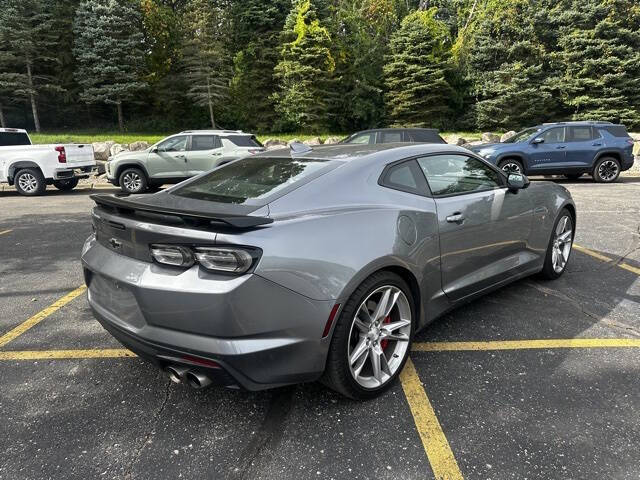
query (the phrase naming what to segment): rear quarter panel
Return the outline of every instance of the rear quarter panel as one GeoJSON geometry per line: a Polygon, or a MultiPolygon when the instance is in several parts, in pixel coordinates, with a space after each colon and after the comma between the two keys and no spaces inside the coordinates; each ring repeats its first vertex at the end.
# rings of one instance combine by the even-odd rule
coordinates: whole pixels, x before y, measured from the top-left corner
{"type": "Polygon", "coordinates": [[[527,193],[531,196],[533,207],[534,224],[529,242],[530,248],[540,254],[542,260],[544,260],[554,222],[562,209],[567,206],[575,210],[575,205],[569,191],[564,187],[556,183],[545,181],[533,181],[527,189],[527,193]]]}

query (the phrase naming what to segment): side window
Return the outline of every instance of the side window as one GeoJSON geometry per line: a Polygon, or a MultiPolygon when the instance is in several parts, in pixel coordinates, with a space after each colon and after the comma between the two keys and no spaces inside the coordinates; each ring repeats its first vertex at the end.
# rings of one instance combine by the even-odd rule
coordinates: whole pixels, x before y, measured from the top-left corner
{"type": "Polygon", "coordinates": [[[433,196],[468,193],[498,188],[503,185],[503,178],[497,171],[475,158],[454,154],[445,154],[419,158],[418,162],[427,180],[433,196]]]}
{"type": "Polygon", "coordinates": [[[175,136],[161,142],[157,147],[159,152],[172,152],[185,151],[188,137],[186,136],[175,136]]]}
{"type": "Polygon", "coordinates": [[[358,135],[357,135],[346,141],[348,142],[345,143],[352,144],[374,144],[375,142],[375,132],[368,132],[370,133],[366,133],[358,135]]]}
{"type": "Polygon", "coordinates": [[[384,172],[379,183],[384,186],[393,189],[415,194],[422,195],[426,193],[427,187],[424,178],[419,168],[414,160],[410,160],[387,167],[384,172]]]}
{"type": "Polygon", "coordinates": [[[594,139],[592,129],[590,126],[574,126],[568,127],[567,138],[567,142],[575,142],[588,141],[594,139]]]}
{"type": "Polygon", "coordinates": [[[221,147],[220,139],[216,136],[212,135],[193,135],[192,137],[190,151],[198,151],[209,150],[221,147]]]}
{"type": "Polygon", "coordinates": [[[381,143],[389,143],[402,142],[403,140],[403,132],[401,131],[385,131],[381,132],[381,143]]]}
{"type": "Polygon", "coordinates": [[[542,138],[545,144],[561,143],[565,142],[565,130],[564,126],[559,128],[553,128],[544,132],[536,138],[542,138]]]}

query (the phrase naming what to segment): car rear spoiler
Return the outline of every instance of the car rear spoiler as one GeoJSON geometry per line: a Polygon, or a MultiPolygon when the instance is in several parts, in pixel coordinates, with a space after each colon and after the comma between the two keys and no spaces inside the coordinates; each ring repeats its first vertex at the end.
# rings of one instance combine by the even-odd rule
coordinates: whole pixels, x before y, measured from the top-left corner
{"type": "Polygon", "coordinates": [[[133,201],[128,200],[124,197],[110,194],[93,194],[89,196],[98,206],[105,207],[109,209],[115,209],[118,213],[131,214],[138,212],[144,212],[159,215],[167,215],[179,218],[186,221],[195,221],[199,223],[221,223],[233,228],[246,229],[268,224],[273,223],[273,218],[245,215],[235,215],[211,213],[191,211],[165,207],[147,205],[133,201]]]}

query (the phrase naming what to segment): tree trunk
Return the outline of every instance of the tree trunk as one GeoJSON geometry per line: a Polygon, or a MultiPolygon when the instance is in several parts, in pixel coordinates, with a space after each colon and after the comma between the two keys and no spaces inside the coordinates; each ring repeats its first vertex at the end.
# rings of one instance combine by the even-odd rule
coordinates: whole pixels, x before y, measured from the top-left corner
{"type": "Polygon", "coordinates": [[[211,124],[212,128],[215,129],[216,127],[214,116],[213,108],[213,104],[211,96],[211,92],[209,80],[207,77],[207,95],[211,124]]]}
{"type": "Polygon", "coordinates": [[[3,105],[0,102],[0,128],[6,128],[6,123],[4,115],[3,105]]]}
{"type": "Polygon", "coordinates": [[[121,132],[124,132],[124,125],[122,107],[122,102],[119,98],[116,104],[117,106],[118,120],[119,128],[121,132]]]}
{"type": "Polygon", "coordinates": [[[32,111],[34,122],[35,129],[38,133],[41,131],[36,102],[35,99],[35,94],[32,75],[31,64],[30,60],[27,60],[27,70],[28,80],[29,94],[32,111]]]}

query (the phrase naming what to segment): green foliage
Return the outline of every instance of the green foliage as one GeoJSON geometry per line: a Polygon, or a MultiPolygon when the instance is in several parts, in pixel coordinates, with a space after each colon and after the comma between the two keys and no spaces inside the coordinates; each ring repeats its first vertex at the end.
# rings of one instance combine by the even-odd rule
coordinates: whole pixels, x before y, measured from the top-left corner
{"type": "Polygon", "coordinates": [[[560,59],[563,66],[563,73],[558,82],[566,104],[571,110],[572,118],[578,120],[603,120],[626,123],[630,126],[640,126],[640,6],[636,0],[567,0],[558,8],[561,33],[559,44],[561,48],[560,59]]]}
{"type": "Polygon", "coordinates": [[[449,30],[445,24],[435,18],[436,8],[425,11],[417,11],[404,18],[399,29],[391,36],[391,52],[384,68],[385,80],[388,91],[386,101],[389,116],[394,125],[422,127],[433,126],[441,127],[448,124],[451,112],[451,100],[455,97],[455,93],[449,82],[450,71],[452,67],[449,30]]]}
{"type": "Polygon", "coordinates": [[[273,95],[277,111],[281,116],[282,126],[291,129],[307,129],[311,131],[317,131],[327,126],[332,93],[331,91],[335,61],[331,51],[332,40],[328,30],[323,25],[318,15],[318,10],[311,0],[296,0],[286,20],[283,33],[283,44],[279,61],[275,68],[275,74],[280,89],[273,95]]]}
{"type": "Polygon", "coordinates": [[[77,10],[74,22],[75,45],[74,52],[77,64],[76,80],[81,87],[80,99],[89,104],[99,102],[118,105],[118,109],[120,128],[123,128],[121,107],[123,102],[132,99],[145,85],[141,78],[143,71],[144,53],[140,11],[132,2],[124,0],[83,0],[77,10]]]}

